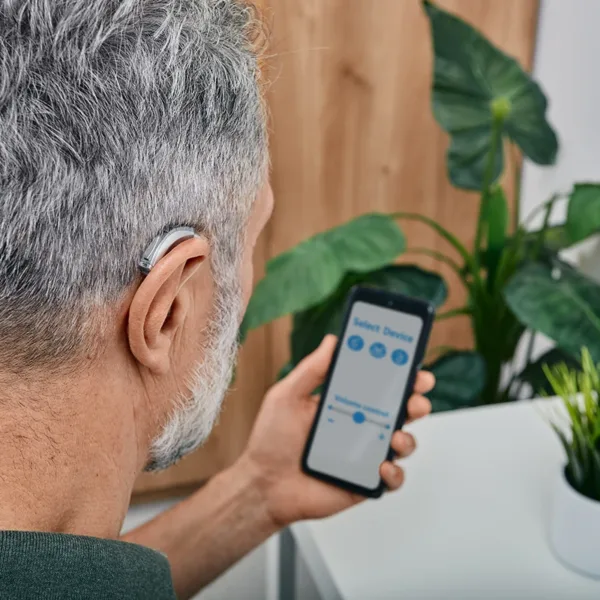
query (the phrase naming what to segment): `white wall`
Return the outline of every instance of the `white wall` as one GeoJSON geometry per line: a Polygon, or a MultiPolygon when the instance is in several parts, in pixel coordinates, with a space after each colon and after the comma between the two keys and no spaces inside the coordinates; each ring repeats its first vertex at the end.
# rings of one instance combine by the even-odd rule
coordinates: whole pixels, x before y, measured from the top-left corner
{"type": "Polygon", "coordinates": [[[600,18],[600,2],[596,0],[541,0],[534,65],[534,73],[549,98],[549,119],[557,131],[560,139],[560,151],[556,165],[544,168],[529,164],[524,168],[522,194],[522,209],[524,216],[557,191],[567,191],[577,181],[600,181],[600,79],[598,75],[598,59],[600,55],[600,36],[597,29],[600,18]]]}

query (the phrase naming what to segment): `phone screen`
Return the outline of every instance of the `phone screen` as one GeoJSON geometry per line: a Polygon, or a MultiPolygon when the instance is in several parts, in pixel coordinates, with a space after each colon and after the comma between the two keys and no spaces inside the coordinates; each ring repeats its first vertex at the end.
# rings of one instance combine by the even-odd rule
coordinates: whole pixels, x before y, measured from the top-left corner
{"type": "Polygon", "coordinates": [[[369,489],[375,489],[380,481],[379,466],[387,457],[390,441],[401,407],[423,325],[422,317],[360,301],[353,304],[334,367],[306,462],[310,469],[369,489]]]}

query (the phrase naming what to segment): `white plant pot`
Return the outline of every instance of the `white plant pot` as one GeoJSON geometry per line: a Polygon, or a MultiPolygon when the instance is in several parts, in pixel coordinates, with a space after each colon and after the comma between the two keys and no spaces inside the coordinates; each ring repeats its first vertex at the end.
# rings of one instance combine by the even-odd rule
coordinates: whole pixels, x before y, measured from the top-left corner
{"type": "Polygon", "coordinates": [[[555,552],[559,559],[572,569],[589,576],[600,578],[600,502],[589,499],[573,489],[566,479],[563,469],[556,480],[553,510],[550,531],[551,543],[555,552]]]}

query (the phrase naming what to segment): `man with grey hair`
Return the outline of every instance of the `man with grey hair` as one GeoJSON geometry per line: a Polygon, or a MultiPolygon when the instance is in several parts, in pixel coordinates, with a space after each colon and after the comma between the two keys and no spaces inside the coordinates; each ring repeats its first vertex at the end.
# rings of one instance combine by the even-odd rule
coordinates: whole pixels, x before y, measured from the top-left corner
{"type": "MultiPolygon", "coordinates": [[[[166,467],[201,444],[211,430],[232,373],[238,327],[252,287],[252,249],[272,210],[272,194],[268,183],[266,127],[253,39],[257,23],[252,8],[238,0],[0,0],[0,418],[2,437],[0,477],[0,598],[187,598],[276,531],[297,519],[329,516],[358,502],[361,498],[303,475],[299,458],[317,407],[311,394],[324,378],[336,340],[331,337],[267,394],[247,448],[239,460],[177,506],[118,540],[137,473],[166,467]]],[[[428,413],[430,403],[421,395],[433,386],[433,376],[421,372],[408,408],[413,419],[428,413]]],[[[380,472],[390,490],[400,487],[403,476],[400,467],[387,461],[380,472]]],[[[395,432],[392,445],[400,457],[411,453],[415,442],[408,433],[395,432]]]]}

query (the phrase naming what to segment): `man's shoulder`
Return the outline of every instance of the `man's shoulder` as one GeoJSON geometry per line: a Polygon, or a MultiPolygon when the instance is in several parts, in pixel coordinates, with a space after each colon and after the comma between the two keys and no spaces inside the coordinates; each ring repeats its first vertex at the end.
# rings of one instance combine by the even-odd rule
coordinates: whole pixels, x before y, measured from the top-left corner
{"type": "Polygon", "coordinates": [[[150,598],[158,600],[174,600],[176,596],[173,587],[168,560],[164,554],[140,545],[112,540],[74,535],[39,532],[11,531],[0,531],[0,598],[20,600],[44,598],[65,600],[85,598],[91,600],[110,599],[146,600],[150,598]]]}

